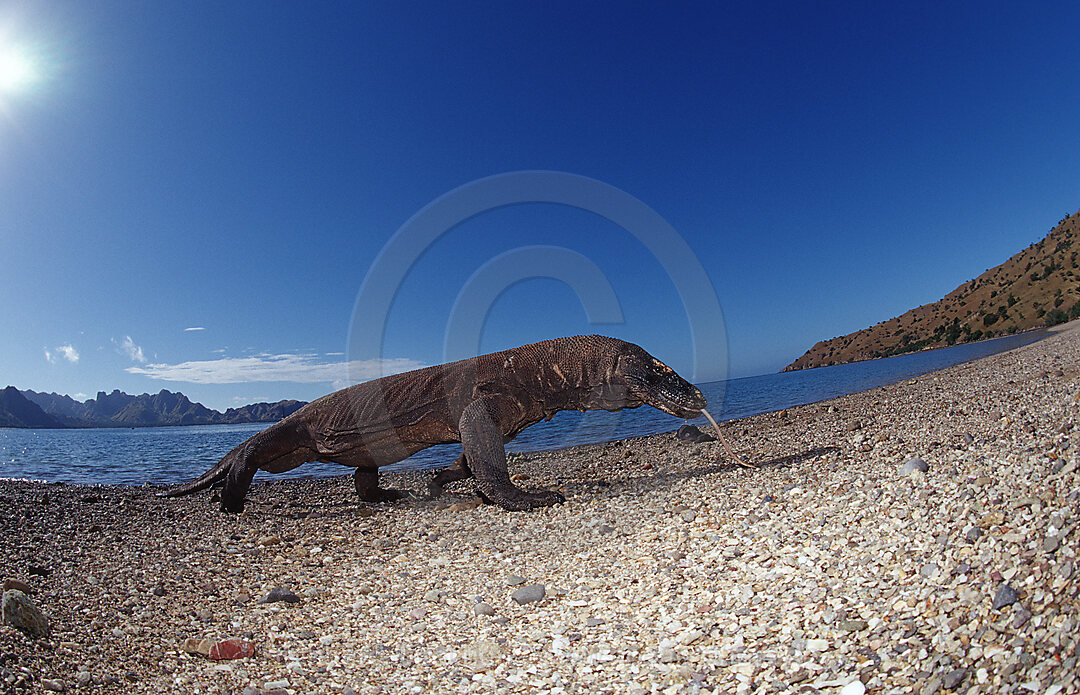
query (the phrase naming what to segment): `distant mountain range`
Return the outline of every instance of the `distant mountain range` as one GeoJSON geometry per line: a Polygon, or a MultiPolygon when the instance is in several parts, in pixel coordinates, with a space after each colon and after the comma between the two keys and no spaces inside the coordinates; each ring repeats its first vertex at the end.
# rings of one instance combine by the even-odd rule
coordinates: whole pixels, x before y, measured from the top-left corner
{"type": "Polygon", "coordinates": [[[21,391],[11,385],[0,391],[0,427],[37,428],[137,427],[275,422],[293,413],[307,403],[294,400],[283,400],[276,403],[257,403],[238,408],[231,408],[223,413],[192,402],[183,394],[163,390],[156,394],[145,394],[134,396],[115,390],[111,393],[99,392],[95,398],[80,402],[68,396],[51,393],[38,393],[31,390],[21,391]]]}
{"type": "Polygon", "coordinates": [[[972,280],[964,283],[937,302],[912,309],[902,315],[847,335],[819,342],[783,371],[788,371],[877,358],[983,339],[1055,324],[1080,317],[1080,244],[1075,244],[1080,231],[1079,212],[1061,220],[1046,237],[972,280]]]}

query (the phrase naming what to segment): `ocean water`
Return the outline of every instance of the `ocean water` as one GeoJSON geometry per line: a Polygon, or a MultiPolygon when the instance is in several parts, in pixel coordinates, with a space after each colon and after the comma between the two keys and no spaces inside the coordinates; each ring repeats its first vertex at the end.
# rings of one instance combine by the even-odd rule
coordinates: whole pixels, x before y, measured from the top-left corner
{"type": "MultiPolygon", "coordinates": [[[[0,477],[86,484],[113,484],[176,483],[192,479],[208,469],[236,445],[268,425],[261,424],[120,429],[33,430],[0,428],[0,477]]],[[[1030,343],[1044,337],[1046,332],[1038,331],[986,341],[865,362],[792,372],[763,375],[699,385],[710,402],[709,411],[719,420],[729,420],[824,400],[892,383],[1030,343]]],[[[537,451],[672,431],[684,422],[649,407],[617,412],[560,413],[553,420],[530,427],[507,447],[512,451],[537,451]]],[[[431,469],[449,465],[460,452],[460,445],[441,445],[423,451],[388,469],[431,469]]],[[[342,475],[351,470],[335,464],[309,463],[281,476],[286,477],[316,477],[342,475]]],[[[693,422],[701,426],[708,424],[702,418],[693,422]]],[[[270,476],[260,472],[256,480],[270,476]]]]}

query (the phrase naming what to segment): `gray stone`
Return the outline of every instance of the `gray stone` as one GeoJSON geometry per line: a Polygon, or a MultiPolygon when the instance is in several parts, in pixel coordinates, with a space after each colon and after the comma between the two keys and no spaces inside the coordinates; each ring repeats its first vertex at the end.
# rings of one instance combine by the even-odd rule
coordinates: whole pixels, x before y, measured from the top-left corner
{"type": "Polygon", "coordinates": [[[855,632],[865,630],[868,626],[867,621],[855,619],[857,620],[848,620],[840,621],[837,625],[838,630],[846,632],[855,632]]]}
{"type": "Polygon", "coordinates": [[[591,617],[586,619],[586,627],[594,627],[605,624],[607,620],[600,618],[593,618],[591,617]]]}
{"type": "Polygon", "coordinates": [[[446,595],[446,593],[440,590],[433,589],[428,591],[424,594],[424,600],[431,602],[440,602],[446,595]]]}
{"type": "Polygon", "coordinates": [[[58,679],[43,679],[40,681],[44,690],[55,692],[63,692],[66,688],[64,682],[58,679]]]}
{"type": "Polygon", "coordinates": [[[1016,592],[1009,584],[1002,584],[993,599],[993,609],[998,610],[1013,604],[1019,600],[1016,592]]]}
{"type": "Polygon", "coordinates": [[[482,615],[487,616],[494,616],[495,612],[493,607],[489,603],[481,601],[475,604],[472,610],[475,616],[480,616],[482,615]]]}
{"type": "Polygon", "coordinates": [[[10,625],[27,633],[32,637],[43,637],[49,634],[49,621],[39,608],[20,590],[7,590],[2,597],[2,619],[4,624],[10,625]]]}
{"type": "Polygon", "coordinates": [[[940,574],[940,569],[938,565],[934,563],[930,563],[923,566],[920,570],[920,574],[928,579],[932,579],[936,577],[940,574]]]}
{"type": "Polygon", "coordinates": [[[1057,551],[1060,546],[1060,535],[1049,535],[1044,538],[1042,546],[1043,551],[1049,553],[1053,553],[1057,551]]]}
{"type": "Polygon", "coordinates": [[[257,602],[260,604],[265,604],[278,602],[297,603],[301,601],[300,597],[288,589],[280,586],[274,588],[264,597],[257,602]]]}
{"type": "Polygon", "coordinates": [[[982,533],[981,529],[977,527],[970,527],[965,535],[965,538],[968,542],[973,543],[977,541],[981,537],[982,533]]]}
{"type": "Polygon", "coordinates": [[[901,475],[910,475],[916,471],[927,472],[928,470],[928,466],[921,458],[913,457],[904,462],[899,471],[901,475]]]}
{"type": "Polygon", "coordinates": [[[1033,614],[1024,608],[1020,608],[1016,613],[1013,623],[1014,629],[1018,629],[1024,626],[1031,618],[1033,614]]]}
{"type": "Polygon", "coordinates": [[[506,578],[505,582],[507,586],[518,586],[524,584],[526,580],[525,578],[515,574],[511,574],[506,578]]]}
{"type": "Polygon", "coordinates": [[[522,587],[513,592],[512,599],[519,604],[526,604],[542,600],[545,596],[545,586],[541,584],[535,584],[522,587]]]}
{"type": "Polygon", "coordinates": [[[942,687],[951,690],[956,689],[964,681],[967,676],[967,672],[966,669],[960,668],[949,672],[942,677],[942,687]]]}

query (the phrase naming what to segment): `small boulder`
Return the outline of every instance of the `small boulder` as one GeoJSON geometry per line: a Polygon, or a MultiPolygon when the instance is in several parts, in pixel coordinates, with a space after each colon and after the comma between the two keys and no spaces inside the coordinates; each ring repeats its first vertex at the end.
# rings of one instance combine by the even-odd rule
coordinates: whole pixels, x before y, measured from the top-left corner
{"type": "Polygon", "coordinates": [[[851,620],[846,620],[840,621],[837,625],[837,629],[844,632],[858,632],[867,629],[868,625],[866,621],[859,619],[853,619],[851,620]]]}
{"type": "Polygon", "coordinates": [[[860,680],[856,679],[846,684],[840,691],[840,695],[864,695],[866,692],[866,687],[860,680]]]}
{"type": "Polygon", "coordinates": [[[522,587],[513,592],[511,598],[520,605],[522,605],[542,600],[545,596],[545,586],[541,584],[535,584],[522,587]]]}
{"type": "Polygon", "coordinates": [[[208,651],[208,657],[213,660],[232,660],[252,657],[256,651],[253,643],[247,640],[236,638],[231,638],[215,642],[211,645],[208,651]]]}
{"type": "Polygon", "coordinates": [[[2,594],[2,622],[24,631],[34,638],[48,636],[50,630],[49,621],[43,613],[22,591],[11,589],[2,594]]]}
{"type": "Polygon", "coordinates": [[[495,612],[493,607],[489,603],[481,601],[474,605],[472,610],[475,616],[494,616],[495,612]]]}
{"type": "Polygon", "coordinates": [[[685,424],[681,426],[676,433],[676,439],[680,441],[691,442],[701,442],[714,441],[714,437],[701,431],[697,426],[685,424]]]}
{"type": "Polygon", "coordinates": [[[1009,584],[1002,584],[994,597],[992,606],[994,610],[998,610],[1013,604],[1019,600],[1017,593],[1009,584]]]}
{"type": "Polygon", "coordinates": [[[942,687],[949,690],[953,690],[960,686],[965,679],[967,675],[966,669],[960,668],[951,671],[942,677],[942,687]]]}
{"type": "Polygon", "coordinates": [[[182,650],[189,654],[208,657],[212,646],[214,645],[214,640],[209,639],[191,638],[186,638],[181,646],[182,650]]]}
{"type": "Polygon", "coordinates": [[[899,471],[901,475],[910,475],[917,471],[925,473],[928,471],[928,466],[924,460],[914,456],[903,463],[899,471]]]}
{"type": "Polygon", "coordinates": [[[295,604],[301,601],[300,597],[287,588],[278,586],[274,588],[264,597],[257,602],[260,604],[265,604],[278,602],[282,602],[295,604]]]}

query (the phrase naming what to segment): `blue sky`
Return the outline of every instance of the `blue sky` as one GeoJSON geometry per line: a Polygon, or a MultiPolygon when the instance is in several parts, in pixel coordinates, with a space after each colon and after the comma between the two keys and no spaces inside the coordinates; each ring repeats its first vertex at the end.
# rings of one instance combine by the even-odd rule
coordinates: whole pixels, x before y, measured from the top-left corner
{"type": "Polygon", "coordinates": [[[601,332],[633,340],[685,373],[693,364],[687,315],[671,278],[642,244],[611,221],[579,209],[539,202],[490,211],[451,229],[420,256],[395,295],[381,354],[347,355],[354,304],[368,268],[395,231],[431,201],[474,180],[517,170],[553,170],[588,177],[625,191],[663,217],[692,249],[711,280],[724,312],[727,338],[699,380],[776,371],[821,339],[853,331],[933,300],[1043,236],[1062,216],[1079,208],[1080,64],[1075,49],[1080,12],[1074,4],[759,3],[631,9],[621,4],[280,3],[14,2],[0,8],[0,55],[21,54],[33,63],[34,80],[0,89],[0,383],[86,396],[116,387],[131,393],[179,390],[216,409],[258,400],[312,399],[344,383],[343,360],[354,359],[353,378],[383,359],[390,370],[442,361],[445,328],[455,297],[475,271],[499,254],[530,245],[560,246],[582,255],[602,271],[619,299],[625,324],[592,326],[573,290],[553,278],[514,283],[491,306],[479,343],[484,352],[560,335],[601,332]]]}

